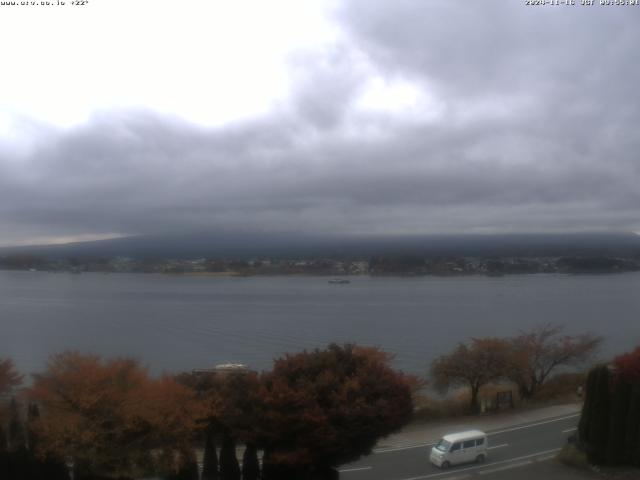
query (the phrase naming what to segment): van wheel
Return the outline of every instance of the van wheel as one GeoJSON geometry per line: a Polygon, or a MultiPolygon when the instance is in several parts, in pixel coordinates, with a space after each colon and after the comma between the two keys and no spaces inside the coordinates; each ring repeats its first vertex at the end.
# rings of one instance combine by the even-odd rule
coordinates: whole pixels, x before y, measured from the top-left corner
{"type": "Polygon", "coordinates": [[[484,463],[485,459],[485,456],[481,454],[476,457],[476,462],[479,463],[484,463]]]}
{"type": "Polygon", "coordinates": [[[446,461],[442,463],[441,468],[444,469],[448,469],[450,467],[450,463],[447,461],[446,461]]]}

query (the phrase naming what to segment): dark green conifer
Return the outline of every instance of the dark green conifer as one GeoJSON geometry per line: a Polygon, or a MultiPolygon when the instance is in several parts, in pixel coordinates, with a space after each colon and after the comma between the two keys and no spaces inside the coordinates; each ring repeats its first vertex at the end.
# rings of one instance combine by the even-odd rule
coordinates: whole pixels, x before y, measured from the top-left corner
{"type": "Polygon", "coordinates": [[[625,460],[630,464],[640,466],[640,383],[636,382],[632,387],[627,412],[625,437],[624,441],[625,449],[625,460]]]}
{"type": "Polygon", "coordinates": [[[631,384],[623,379],[618,378],[613,380],[611,387],[611,403],[608,436],[606,446],[606,463],[610,465],[618,465],[625,462],[625,441],[627,425],[626,423],[631,391],[631,384]]]}
{"type": "Polygon", "coordinates": [[[240,469],[236,455],[236,450],[235,443],[228,430],[226,428],[223,434],[222,446],[220,454],[220,480],[240,480],[240,469]]]}
{"type": "Polygon", "coordinates": [[[242,480],[259,480],[260,471],[259,462],[257,454],[257,449],[254,443],[247,443],[243,456],[242,475],[242,480]]]}
{"type": "Polygon", "coordinates": [[[582,445],[587,445],[590,440],[590,431],[589,431],[592,419],[594,399],[596,395],[595,385],[598,374],[597,368],[592,368],[588,373],[586,384],[584,401],[578,427],[578,434],[579,440],[582,445]]]}
{"type": "Polygon", "coordinates": [[[215,440],[215,435],[212,430],[208,430],[206,434],[203,461],[203,465],[202,480],[219,480],[218,463],[215,440]]]}
{"type": "Polygon", "coordinates": [[[19,411],[19,406],[15,398],[11,398],[9,415],[8,436],[8,446],[10,451],[17,451],[24,447],[26,442],[25,434],[19,411]]]}
{"type": "Polygon", "coordinates": [[[191,450],[180,453],[179,468],[177,472],[171,477],[171,480],[199,480],[198,468],[196,456],[194,450],[191,450]]]}
{"type": "Polygon", "coordinates": [[[42,476],[43,480],[69,480],[70,474],[68,467],[63,460],[52,457],[47,457],[42,464],[41,470],[44,474],[42,476]]]}
{"type": "Polygon", "coordinates": [[[36,429],[34,424],[40,417],[40,412],[37,404],[30,404],[27,413],[27,426],[26,430],[27,436],[27,442],[31,458],[33,477],[39,480],[69,480],[69,469],[63,460],[49,455],[42,459],[37,455],[38,441],[36,429]]]}
{"type": "Polygon", "coordinates": [[[587,451],[590,461],[596,464],[602,464],[606,462],[606,455],[609,429],[610,411],[610,391],[611,375],[608,366],[596,367],[596,377],[593,388],[594,397],[588,435],[588,447],[587,451]]]}
{"type": "Polygon", "coordinates": [[[5,431],[3,427],[4,426],[0,424],[0,454],[1,454],[7,451],[8,447],[7,437],[5,431]]]}
{"type": "Polygon", "coordinates": [[[40,415],[38,406],[35,404],[30,404],[28,408],[27,417],[27,441],[28,447],[31,452],[35,454],[37,446],[37,435],[35,429],[34,423],[39,419],[40,415]]]}

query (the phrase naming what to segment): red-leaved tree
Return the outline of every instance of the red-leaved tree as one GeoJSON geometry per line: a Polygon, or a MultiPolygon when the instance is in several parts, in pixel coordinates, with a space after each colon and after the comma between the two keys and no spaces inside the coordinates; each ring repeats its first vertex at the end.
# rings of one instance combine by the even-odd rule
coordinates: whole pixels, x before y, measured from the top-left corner
{"type": "Polygon", "coordinates": [[[413,410],[412,390],[418,384],[415,378],[391,369],[389,355],[375,348],[331,344],[327,349],[288,355],[276,360],[272,371],[262,376],[260,390],[260,414],[254,441],[265,449],[265,479],[275,475],[284,478],[283,470],[314,471],[335,467],[369,453],[379,439],[399,429],[409,421],[413,410]]]}
{"type": "Polygon", "coordinates": [[[614,367],[616,375],[631,383],[640,382],[640,346],[631,352],[616,357],[614,361],[614,367]]]}

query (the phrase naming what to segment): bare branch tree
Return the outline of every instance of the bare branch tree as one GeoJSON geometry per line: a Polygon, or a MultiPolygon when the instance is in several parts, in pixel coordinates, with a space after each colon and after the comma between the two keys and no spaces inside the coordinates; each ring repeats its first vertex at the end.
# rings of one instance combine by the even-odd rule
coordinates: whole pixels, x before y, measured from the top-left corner
{"type": "Polygon", "coordinates": [[[543,385],[553,371],[562,367],[577,367],[588,361],[598,349],[602,341],[602,337],[589,333],[574,336],[562,335],[563,327],[551,324],[546,324],[522,333],[511,340],[514,358],[512,368],[508,377],[517,384],[521,398],[532,398],[542,384],[543,385]]]}

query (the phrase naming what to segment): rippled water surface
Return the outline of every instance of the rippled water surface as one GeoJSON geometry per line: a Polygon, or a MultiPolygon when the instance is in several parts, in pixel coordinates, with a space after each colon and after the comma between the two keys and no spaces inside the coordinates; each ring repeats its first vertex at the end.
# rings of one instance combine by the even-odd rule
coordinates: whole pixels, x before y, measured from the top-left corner
{"type": "Polygon", "coordinates": [[[0,357],[11,356],[23,372],[41,369],[50,353],[69,349],[138,357],[155,371],[178,371],[232,361],[246,363],[257,369],[267,369],[276,355],[322,346],[332,341],[376,345],[396,354],[395,366],[414,373],[423,373],[433,358],[472,336],[505,336],[542,322],[562,323],[570,333],[593,331],[605,335],[602,356],[626,350],[640,343],[640,274],[598,275],[530,275],[497,277],[423,278],[382,278],[354,277],[349,285],[332,285],[323,277],[264,277],[232,278],[129,274],[60,274],[0,271],[0,357]]]}

